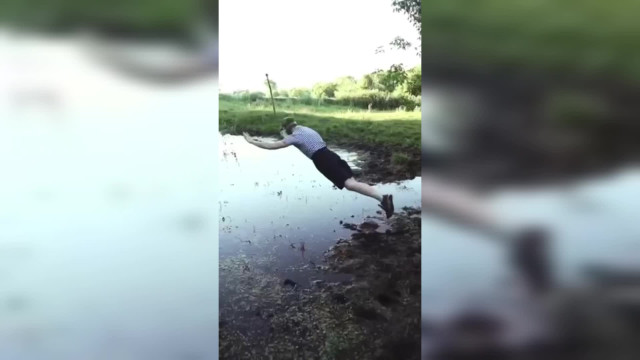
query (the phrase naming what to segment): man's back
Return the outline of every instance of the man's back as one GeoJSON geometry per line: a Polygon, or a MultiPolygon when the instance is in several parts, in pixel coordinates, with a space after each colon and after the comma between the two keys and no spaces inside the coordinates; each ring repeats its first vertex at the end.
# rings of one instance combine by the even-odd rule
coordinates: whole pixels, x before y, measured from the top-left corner
{"type": "Polygon", "coordinates": [[[308,157],[311,158],[316,151],[326,147],[326,144],[318,132],[308,127],[297,125],[293,130],[292,134],[286,137],[283,141],[288,144],[294,145],[295,146],[308,157]]]}

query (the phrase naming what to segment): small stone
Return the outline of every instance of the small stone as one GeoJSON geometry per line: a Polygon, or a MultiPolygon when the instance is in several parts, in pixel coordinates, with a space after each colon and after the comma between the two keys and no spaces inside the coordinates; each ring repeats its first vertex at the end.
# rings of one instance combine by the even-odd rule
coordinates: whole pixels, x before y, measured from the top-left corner
{"type": "Polygon", "coordinates": [[[334,301],[340,304],[345,304],[349,301],[348,300],[343,294],[334,294],[332,297],[334,301]]]}
{"type": "Polygon", "coordinates": [[[357,224],[347,223],[346,222],[342,224],[343,227],[347,229],[355,231],[356,230],[357,230],[357,224]]]}
{"type": "Polygon", "coordinates": [[[388,307],[396,302],[394,298],[386,294],[378,294],[380,295],[376,296],[376,300],[382,305],[386,307],[388,307]]]}
{"type": "Polygon", "coordinates": [[[359,229],[364,232],[372,232],[379,228],[379,224],[376,223],[371,221],[368,221],[361,224],[360,223],[359,229]]]}
{"type": "Polygon", "coordinates": [[[382,318],[382,317],[375,309],[359,305],[360,306],[357,306],[352,309],[355,316],[368,320],[378,320],[382,318]]]}

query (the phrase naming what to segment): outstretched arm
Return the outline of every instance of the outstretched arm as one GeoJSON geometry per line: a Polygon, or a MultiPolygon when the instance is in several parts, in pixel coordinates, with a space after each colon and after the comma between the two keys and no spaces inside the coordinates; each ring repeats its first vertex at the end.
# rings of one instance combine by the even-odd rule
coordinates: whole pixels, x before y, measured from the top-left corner
{"type": "Polygon", "coordinates": [[[281,140],[274,142],[266,142],[260,141],[251,137],[248,133],[244,132],[243,135],[247,142],[251,143],[251,144],[261,148],[264,149],[271,150],[280,149],[291,145],[281,140]]]}

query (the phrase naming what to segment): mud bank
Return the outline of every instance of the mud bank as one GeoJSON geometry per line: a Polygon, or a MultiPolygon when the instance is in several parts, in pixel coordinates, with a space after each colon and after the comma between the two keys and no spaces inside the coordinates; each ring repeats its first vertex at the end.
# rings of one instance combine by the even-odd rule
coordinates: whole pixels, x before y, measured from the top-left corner
{"type": "Polygon", "coordinates": [[[226,294],[220,303],[220,359],[420,359],[420,253],[420,209],[406,208],[389,220],[374,216],[359,224],[342,223],[343,227],[356,228],[349,239],[341,239],[325,253],[324,263],[314,266],[315,278],[311,277],[308,284],[299,284],[287,278],[277,277],[267,270],[274,259],[264,258],[255,264],[242,256],[225,259],[220,266],[221,277],[220,292],[226,294]],[[325,280],[333,274],[347,275],[347,280],[336,282],[325,280]]]}
{"type": "Polygon", "coordinates": [[[363,145],[341,146],[347,150],[352,151],[358,154],[358,166],[362,171],[355,176],[361,181],[372,183],[388,183],[412,179],[419,175],[421,170],[421,154],[417,151],[400,151],[387,147],[369,148],[363,145]]]}
{"type": "Polygon", "coordinates": [[[502,185],[554,183],[575,181],[585,177],[611,172],[618,168],[638,163],[640,159],[640,147],[636,140],[640,131],[636,120],[640,109],[632,99],[637,98],[637,91],[618,84],[600,84],[577,79],[560,81],[557,77],[552,80],[526,72],[512,73],[493,73],[472,68],[451,68],[431,64],[424,69],[430,81],[423,85],[427,94],[440,95],[440,103],[448,103],[446,116],[459,128],[456,149],[445,154],[437,154],[428,146],[423,145],[422,166],[439,171],[450,177],[468,179],[468,182],[494,188],[502,185]]]}

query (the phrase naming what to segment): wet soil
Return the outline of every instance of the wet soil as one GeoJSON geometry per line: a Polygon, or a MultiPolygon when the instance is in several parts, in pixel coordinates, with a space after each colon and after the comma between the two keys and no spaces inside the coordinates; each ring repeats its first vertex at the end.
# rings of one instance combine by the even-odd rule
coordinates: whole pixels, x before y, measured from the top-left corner
{"type": "Polygon", "coordinates": [[[387,183],[412,179],[420,175],[421,167],[421,154],[416,151],[406,150],[395,150],[391,148],[368,148],[364,146],[347,146],[346,149],[356,152],[358,156],[361,173],[357,174],[357,178],[361,181],[372,183],[387,183]],[[401,162],[393,162],[393,156],[394,152],[401,152],[406,158],[401,162]]]}
{"type": "Polygon", "coordinates": [[[470,68],[448,68],[447,64],[428,64],[429,89],[444,91],[454,104],[462,104],[456,96],[463,94],[473,99],[473,106],[454,120],[464,122],[466,129],[461,133],[457,150],[444,154],[436,154],[423,144],[422,165],[451,178],[464,179],[468,183],[487,188],[516,185],[570,182],[586,177],[614,171],[622,166],[639,163],[640,147],[636,140],[640,131],[636,120],[640,110],[637,104],[637,90],[618,84],[605,84],[578,79],[544,78],[542,74],[509,72],[492,72],[470,68]],[[581,105],[572,104],[565,93],[585,101],[581,105]],[[555,107],[557,103],[570,108],[577,114],[566,113],[555,107]],[[597,111],[589,108],[588,104],[602,104],[602,109],[597,111]]]}
{"type": "Polygon", "coordinates": [[[315,266],[317,279],[312,278],[308,284],[299,284],[289,278],[280,278],[267,270],[276,259],[262,258],[256,263],[242,256],[224,259],[220,265],[220,292],[227,295],[220,301],[220,359],[420,359],[421,298],[420,287],[421,252],[420,237],[420,209],[406,208],[389,220],[374,216],[357,225],[344,223],[344,226],[355,230],[348,239],[336,239],[336,244],[325,253],[324,264],[315,266]],[[326,274],[349,274],[351,279],[338,282],[325,281],[326,274]]]}

